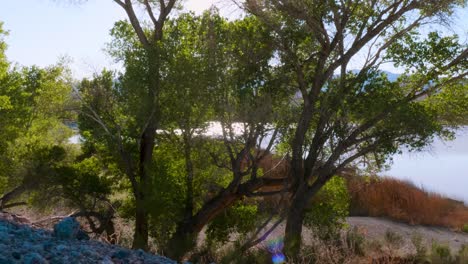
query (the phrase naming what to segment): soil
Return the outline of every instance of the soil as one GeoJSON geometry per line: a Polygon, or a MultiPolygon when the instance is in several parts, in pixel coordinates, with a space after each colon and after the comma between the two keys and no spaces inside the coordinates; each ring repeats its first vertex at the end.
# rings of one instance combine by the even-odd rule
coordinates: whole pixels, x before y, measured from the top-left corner
{"type": "Polygon", "coordinates": [[[367,240],[374,240],[385,241],[386,233],[391,232],[399,234],[403,239],[398,247],[400,248],[401,253],[410,253],[415,251],[414,245],[411,241],[414,236],[421,236],[426,247],[430,248],[433,242],[440,244],[449,246],[452,252],[456,252],[464,245],[468,245],[468,233],[456,232],[444,227],[436,227],[413,225],[397,222],[382,218],[368,217],[350,217],[346,220],[351,227],[357,227],[360,233],[361,233],[365,236],[367,240]]]}

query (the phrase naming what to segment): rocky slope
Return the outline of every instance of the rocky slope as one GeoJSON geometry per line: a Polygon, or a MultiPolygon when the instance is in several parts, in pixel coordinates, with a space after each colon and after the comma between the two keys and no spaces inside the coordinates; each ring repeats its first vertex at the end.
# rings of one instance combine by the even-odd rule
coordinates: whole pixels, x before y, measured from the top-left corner
{"type": "Polygon", "coordinates": [[[0,212],[0,264],[11,264],[18,263],[31,264],[64,263],[77,264],[81,263],[118,264],[135,263],[168,264],[175,264],[176,262],[160,256],[150,254],[140,250],[131,250],[117,246],[103,243],[98,241],[88,240],[86,235],[79,230],[79,224],[73,219],[67,218],[55,226],[53,232],[41,229],[36,229],[24,224],[20,224],[10,219],[4,214],[0,212]]]}

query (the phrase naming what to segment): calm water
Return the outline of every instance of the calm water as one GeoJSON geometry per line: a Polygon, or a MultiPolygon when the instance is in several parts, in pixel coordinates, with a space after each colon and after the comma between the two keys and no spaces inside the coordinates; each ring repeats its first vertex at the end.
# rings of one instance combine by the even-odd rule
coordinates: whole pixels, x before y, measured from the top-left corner
{"type": "Polygon", "coordinates": [[[433,145],[423,152],[415,153],[406,153],[394,156],[394,163],[390,170],[382,173],[383,175],[387,175],[402,179],[407,179],[429,191],[433,191],[444,194],[455,199],[464,200],[468,205],[468,128],[465,128],[457,133],[457,137],[454,141],[444,142],[440,140],[436,140],[433,145]]]}

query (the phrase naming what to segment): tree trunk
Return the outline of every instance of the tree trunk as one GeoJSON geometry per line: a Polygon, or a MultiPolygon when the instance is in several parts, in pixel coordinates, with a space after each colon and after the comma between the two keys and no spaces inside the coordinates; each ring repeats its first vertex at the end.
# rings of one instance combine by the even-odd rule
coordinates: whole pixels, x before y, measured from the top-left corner
{"type": "Polygon", "coordinates": [[[301,236],[304,217],[304,212],[307,201],[306,191],[304,186],[301,186],[296,193],[291,204],[287,217],[285,232],[284,250],[287,257],[292,260],[296,259],[299,255],[301,246],[302,238],[301,236]]]}
{"type": "Polygon", "coordinates": [[[148,213],[146,200],[145,198],[149,191],[149,187],[151,172],[150,172],[153,159],[153,154],[155,143],[155,129],[153,125],[149,125],[144,132],[140,146],[139,184],[136,186],[137,190],[134,190],[135,196],[135,225],[134,240],[131,248],[147,250],[148,248],[148,233],[149,229],[148,224],[148,213]]]}
{"type": "Polygon", "coordinates": [[[304,184],[299,187],[296,192],[294,196],[288,213],[286,226],[285,233],[285,252],[288,257],[293,260],[299,256],[301,247],[301,236],[304,218],[305,210],[307,206],[311,200],[319,191],[331,177],[335,173],[327,173],[328,176],[324,176],[320,177],[310,186],[304,184]]]}
{"type": "Polygon", "coordinates": [[[159,104],[157,103],[159,91],[159,66],[157,63],[157,52],[153,54],[150,51],[149,55],[150,61],[149,65],[150,73],[154,73],[150,79],[148,89],[147,107],[146,111],[149,117],[148,123],[141,137],[139,159],[139,184],[138,184],[135,196],[136,207],[135,218],[135,230],[132,248],[147,250],[148,248],[148,241],[149,231],[148,216],[149,214],[147,208],[146,197],[150,192],[150,180],[153,161],[153,156],[155,145],[156,130],[158,125],[159,104]],[[152,63],[151,59],[156,61],[152,63]]]}
{"type": "Polygon", "coordinates": [[[7,203],[17,198],[25,192],[30,188],[32,184],[30,183],[22,183],[22,184],[14,188],[14,189],[7,193],[3,195],[0,199],[0,210],[1,210],[8,207],[13,207],[12,205],[8,206],[7,203]]]}
{"type": "Polygon", "coordinates": [[[146,209],[144,204],[144,200],[140,198],[137,198],[136,201],[135,227],[132,248],[135,249],[140,249],[147,250],[148,248],[148,213],[146,209]]]}
{"type": "Polygon", "coordinates": [[[176,231],[168,243],[166,252],[168,256],[174,259],[180,259],[195,246],[195,239],[203,228],[212,220],[239,199],[243,196],[226,190],[212,199],[201,208],[194,216],[189,219],[186,219],[178,224],[176,231]]]}
{"type": "Polygon", "coordinates": [[[184,134],[184,154],[186,174],[186,185],[187,189],[185,205],[185,212],[184,217],[186,220],[190,219],[193,215],[193,207],[194,201],[193,185],[194,173],[193,164],[191,156],[191,139],[189,135],[184,134]]]}

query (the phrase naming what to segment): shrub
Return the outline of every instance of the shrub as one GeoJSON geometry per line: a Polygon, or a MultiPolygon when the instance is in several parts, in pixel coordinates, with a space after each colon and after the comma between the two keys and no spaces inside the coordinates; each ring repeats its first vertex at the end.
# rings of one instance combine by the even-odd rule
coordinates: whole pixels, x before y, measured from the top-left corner
{"type": "Polygon", "coordinates": [[[416,250],[416,253],[414,257],[416,262],[419,263],[419,262],[424,263],[426,260],[427,262],[427,249],[424,243],[422,235],[418,233],[414,233],[411,238],[412,243],[416,250]]]}
{"type": "Polygon", "coordinates": [[[237,232],[243,235],[254,229],[256,225],[258,217],[257,214],[257,206],[255,205],[244,204],[239,202],[230,208],[225,210],[225,212],[214,219],[209,225],[207,229],[207,239],[208,243],[214,243],[218,242],[223,243],[227,242],[230,234],[237,232]]]}
{"type": "Polygon", "coordinates": [[[438,242],[434,242],[432,243],[431,256],[431,263],[437,264],[440,263],[440,264],[444,263],[444,264],[453,262],[453,260],[450,249],[447,245],[443,245],[436,243],[438,242]]]}
{"type": "Polygon", "coordinates": [[[365,255],[364,244],[365,246],[365,238],[359,231],[357,227],[353,227],[353,228],[347,231],[345,235],[345,239],[346,241],[347,247],[351,249],[356,255],[363,256],[365,255]]]}
{"type": "Polygon", "coordinates": [[[440,195],[434,193],[430,193],[415,186],[412,183],[390,178],[372,177],[355,177],[348,178],[348,187],[351,198],[350,211],[352,215],[367,216],[384,217],[411,224],[417,224],[439,226],[444,226],[457,229],[463,229],[464,224],[468,223],[468,208],[461,202],[446,198],[440,195]]]}
{"type": "Polygon", "coordinates": [[[246,252],[242,252],[236,247],[235,249],[223,256],[221,258],[217,263],[224,264],[242,264],[247,263],[256,264],[271,263],[271,261],[272,257],[270,255],[267,251],[258,249],[259,250],[250,250],[246,252]]]}
{"type": "Polygon", "coordinates": [[[304,224],[314,230],[321,239],[326,240],[334,239],[338,238],[341,230],[345,224],[345,219],[349,214],[349,203],[350,199],[348,193],[345,180],[341,177],[335,176],[321,189],[312,202],[311,207],[306,211],[304,224]]]}
{"type": "Polygon", "coordinates": [[[463,245],[458,252],[458,253],[456,257],[456,263],[463,264],[464,264],[468,263],[468,245],[463,245]]]}
{"type": "Polygon", "coordinates": [[[468,222],[466,225],[465,223],[462,229],[463,232],[468,233],[468,222]]]}
{"type": "Polygon", "coordinates": [[[385,232],[385,241],[391,245],[392,246],[397,246],[401,243],[403,242],[403,238],[400,234],[389,229],[385,232]]]}

